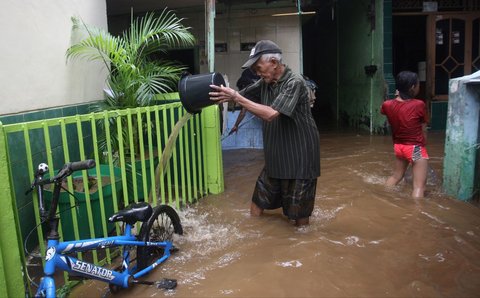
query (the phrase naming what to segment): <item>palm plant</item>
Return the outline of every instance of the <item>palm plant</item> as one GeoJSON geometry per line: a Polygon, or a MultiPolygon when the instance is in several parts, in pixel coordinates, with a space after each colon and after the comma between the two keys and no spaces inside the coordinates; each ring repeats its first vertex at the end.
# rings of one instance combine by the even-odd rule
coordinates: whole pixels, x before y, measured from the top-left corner
{"type": "MultiPolygon", "coordinates": [[[[173,91],[185,67],[170,61],[156,59],[152,58],[152,54],[165,52],[169,49],[185,47],[194,45],[195,40],[189,29],[181,24],[182,19],[177,17],[173,12],[165,9],[158,16],[154,13],[149,13],[131,22],[131,26],[121,36],[114,36],[103,29],[88,25],[76,18],[72,18],[73,30],[81,30],[86,31],[87,37],[69,48],[66,53],[67,59],[84,59],[90,61],[102,61],[109,72],[106,83],[108,91],[105,100],[93,106],[92,111],[99,111],[152,105],[156,94],[169,92],[173,91]]],[[[113,149],[117,151],[119,145],[111,135],[113,149]]],[[[101,149],[106,149],[104,137],[100,144],[101,149]]]]}

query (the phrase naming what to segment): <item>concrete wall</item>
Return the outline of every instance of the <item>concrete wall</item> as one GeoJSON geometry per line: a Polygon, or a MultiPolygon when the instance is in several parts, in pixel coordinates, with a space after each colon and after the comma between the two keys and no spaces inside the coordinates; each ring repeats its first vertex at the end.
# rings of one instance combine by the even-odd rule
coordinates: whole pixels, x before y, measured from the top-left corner
{"type": "Polygon", "coordinates": [[[455,197],[461,200],[469,200],[479,195],[480,183],[480,149],[480,82],[480,71],[470,75],[449,80],[449,94],[447,124],[446,132],[444,165],[443,178],[443,185],[446,193],[455,197]]]}
{"type": "MultiPolygon", "coordinates": [[[[219,14],[217,14],[215,21],[215,43],[227,43],[227,52],[217,52],[215,55],[215,71],[226,74],[230,83],[231,87],[236,87],[236,82],[241,74],[241,67],[248,57],[250,51],[241,51],[240,47],[241,43],[254,43],[259,40],[264,39],[269,39],[277,43],[283,52],[283,57],[284,61],[294,72],[301,73],[302,69],[301,64],[301,32],[299,16],[291,16],[275,17],[271,15],[284,12],[292,12],[294,8],[279,8],[277,9],[240,10],[219,14]]],[[[205,29],[205,18],[203,13],[185,13],[179,12],[178,15],[185,18],[184,25],[188,26],[192,28],[192,32],[196,37],[201,48],[200,53],[200,72],[208,72],[207,55],[204,47],[206,38],[205,29]]]]}
{"type": "MultiPolygon", "coordinates": [[[[277,17],[271,15],[296,11],[293,4],[291,8],[237,9],[228,10],[222,9],[217,12],[215,20],[215,44],[227,43],[227,52],[215,52],[215,71],[226,75],[231,87],[236,87],[236,82],[240,76],[242,71],[241,67],[248,58],[249,50],[242,51],[240,47],[241,43],[253,43],[262,39],[269,39],[277,43],[282,50],[284,62],[295,72],[302,73],[302,55],[301,23],[298,15],[277,17]]],[[[184,19],[182,24],[191,28],[192,34],[196,37],[199,48],[199,73],[208,72],[208,59],[206,50],[205,11],[203,7],[184,10],[180,8],[175,10],[176,15],[184,19]]],[[[109,16],[110,31],[117,35],[129,27],[130,14],[109,16]]]]}
{"type": "MultiPolygon", "coordinates": [[[[253,43],[262,39],[269,39],[277,43],[282,50],[283,60],[296,73],[302,73],[301,57],[302,49],[300,19],[298,15],[277,17],[271,15],[275,14],[295,11],[291,8],[279,8],[275,9],[243,10],[237,10],[217,15],[215,22],[215,44],[227,43],[227,52],[215,52],[215,70],[227,76],[231,88],[236,88],[236,83],[240,76],[242,71],[241,67],[248,58],[250,51],[241,51],[241,43],[253,43]]],[[[239,131],[229,136],[228,133],[236,120],[239,111],[224,113],[224,119],[226,126],[222,140],[222,149],[252,148],[263,148],[262,125],[260,120],[247,113],[239,131]]],[[[186,19],[184,24],[192,28],[192,32],[196,37],[200,46],[200,72],[208,72],[207,55],[204,47],[205,43],[205,19],[203,14],[196,13],[190,14],[178,14],[186,19]]]]}
{"type": "Polygon", "coordinates": [[[106,72],[103,66],[95,63],[79,61],[66,63],[65,52],[72,42],[78,40],[80,36],[72,36],[71,30],[72,26],[71,17],[76,16],[81,17],[86,23],[107,29],[106,5],[105,1],[91,0],[51,0],[47,1],[3,0],[0,12],[0,24],[2,40],[0,48],[0,63],[2,67],[0,74],[0,115],[29,111],[44,108],[84,103],[88,101],[103,99],[102,91],[105,84],[106,72]]]}

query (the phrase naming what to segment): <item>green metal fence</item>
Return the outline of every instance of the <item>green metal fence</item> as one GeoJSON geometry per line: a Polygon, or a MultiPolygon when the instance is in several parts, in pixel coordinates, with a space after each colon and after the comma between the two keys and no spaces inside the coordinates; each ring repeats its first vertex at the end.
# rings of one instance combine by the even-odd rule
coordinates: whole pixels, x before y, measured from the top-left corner
{"type": "MultiPolygon", "coordinates": [[[[19,251],[8,253],[23,262],[22,241],[26,231],[40,224],[38,200],[35,192],[25,197],[25,191],[33,179],[33,175],[38,164],[45,161],[49,166],[49,175],[53,175],[67,162],[90,159],[96,160],[96,167],[88,171],[83,171],[69,178],[66,187],[75,197],[71,196],[66,192],[61,195],[58,210],[61,219],[59,233],[64,240],[101,237],[120,232],[118,225],[109,224],[107,220],[110,215],[132,202],[147,201],[153,205],[168,204],[178,208],[193,202],[210,192],[216,193],[223,185],[223,179],[210,191],[209,178],[224,176],[217,171],[221,166],[208,167],[210,160],[221,160],[221,150],[210,151],[207,147],[219,148],[218,125],[211,125],[213,115],[218,115],[217,111],[187,117],[181,104],[177,102],[157,106],[111,111],[6,125],[0,125],[0,157],[8,165],[0,174],[0,185],[0,190],[10,192],[11,220],[6,227],[13,233],[0,235],[2,242],[7,238],[12,239],[19,251]],[[33,209],[34,223],[29,225],[23,222],[19,225],[15,224],[24,214],[18,214],[16,205],[19,201],[33,209]],[[173,145],[170,159],[161,161],[170,138],[173,145]],[[181,118],[188,121],[181,127],[177,124],[181,118]],[[172,140],[171,135],[177,129],[178,137],[172,140]],[[215,143],[210,141],[212,130],[215,143]]],[[[8,283],[10,276],[7,269],[12,267],[4,263],[10,256],[6,253],[4,245],[0,245],[0,268],[1,289],[10,289],[2,283],[8,283]]],[[[99,256],[95,250],[87,256],[79,253],[78,258],[87,258],[98,264],[110,263],[118,251],[107,250],[99,256]]],[[[31,250],[38,244],[40,253],[46,251],[42,229],[38,229],[24,246],[31,250]]],[[[48,206],[51,194],[47,188],[44,195],[48,206]]],[[[65,283],[69,283],[68,276],[64,275],[65,283]]],[[[12,296],[12,292],[6,292],[7,296],[12,296]]]]}

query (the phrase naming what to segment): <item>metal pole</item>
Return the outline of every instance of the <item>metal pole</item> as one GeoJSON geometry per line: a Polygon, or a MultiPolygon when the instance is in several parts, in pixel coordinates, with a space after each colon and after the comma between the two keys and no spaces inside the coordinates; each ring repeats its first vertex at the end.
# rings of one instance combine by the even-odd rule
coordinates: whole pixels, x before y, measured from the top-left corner
{"type": "Polygon", "coordinates": [[[216,12],[215,11],[215,0],[206,0],[206,47],[208,60],[209,72],[213,72],[215,68],[214,62],[215,58],[215,46],[214,25],[214,21],[216,12]]]}
{"type": "MultiPolygon", "coordinates": [[[[217,194],[224,191],[223,166],[221,141],[220,126],[220,113],[218,105],[213,105],[204,109],[201,114],[202,119],[204,144],[204,150],[206,158],[207,176],[207,187],[209,193],[217,194]]],[[[214,73],[215,67],[215,38],[214,34],[215,6],[215,0],[205,0],[206,38],[206,42],[205,42],[208,60],[209,71],[214,73]]]]}
{"type": "Polygon", "coordinates": [[[302,22],[302,18],[301,1],[299,0],[297,0],[298,11],[298,15],[299,33],[300,38],[299,45],[299,70],[302,75],[303,73],[303,39],[302,22]]]}

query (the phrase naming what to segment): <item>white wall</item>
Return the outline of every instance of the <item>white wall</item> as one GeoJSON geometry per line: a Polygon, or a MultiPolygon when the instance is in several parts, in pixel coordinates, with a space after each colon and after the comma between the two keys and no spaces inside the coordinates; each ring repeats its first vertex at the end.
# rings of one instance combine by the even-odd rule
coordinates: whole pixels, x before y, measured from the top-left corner
{"type": "MultiPolygon", "coordinates": [[[[217,14],[215,21],[215,43],[227,43],[228,51],[224,53],[216,53],[215,58],[215,71],[219,72],[228,76],[231,87],[236,87],[236,82],[241,74],[241,67],[248,58],[250,51],[240,51],[240,44],[246,42],[255,42],[262,39],[270,39],[279,45],[283,52],[283,60],[295,73],[301,73],[301,32],[299,16],[293,16],[273,17],[271,14],[294,11],[291,9],[266,9],[262,10],[257,10],[237,11],[229,13],[217,14]]],[[[203,13],[181,15],[179,12],[178,16],[186,18],[183,22],[183,24],[192,28],[192,33],[194,34],[201,45],[205,45],[205,18],[203,13]]],[[[208,72],[207,58],[204,48],[200,54],[200,72],[208,72]]]]}
{"type": "Polygon", "coordinates": [[[105,84],[106,71],[102,65],[90,62],[76,61],[66,63],[65,53],[72,40],[79,39],[71,34],[72,23],[70,19],[73,15],[82,18],[86,23],[107,29],[106,2],[101,0],[2,0],[0,12],[0,34],[1,38],[0,47],[0,115],[58,106],[82,103],[103,98],[102,90],[105,84]]]}

